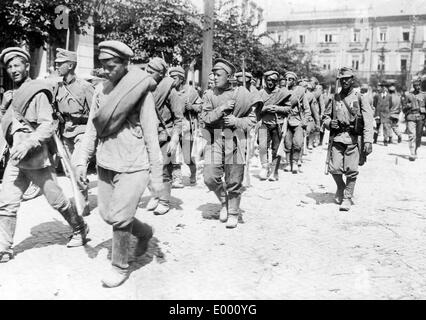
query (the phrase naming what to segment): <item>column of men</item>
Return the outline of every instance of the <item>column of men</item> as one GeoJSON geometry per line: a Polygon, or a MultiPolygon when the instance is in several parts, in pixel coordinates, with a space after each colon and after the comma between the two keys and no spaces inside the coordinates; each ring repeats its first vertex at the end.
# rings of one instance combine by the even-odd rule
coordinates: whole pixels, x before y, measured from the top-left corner
{"type": "MultiPolygon", "coordinates": [[[[10,159],[7,165],[0,194],[0,262],[6,262],[13,258],[12,246],[17,214],[24,193],[31,181],[40,188],[51,206],[60,212],[73,230],[68,247],[82,246],[87,242],[88,226],[78,214],[74,202],[65,197],[55,178],[53,151],[49,149],[49,142],[57,129],[51,114],[57,111],[61,119],[60,135],[71,158],[82,189],[87,196],[87,169],[89,161],[96,155],[98,182],[98,206],[101,217],[112,229],[112,244],[111,267],[108,273],[102,275],[102,283],[108,287],[118,286],[126,280],[129,274],[130,236],[137,237],[134,256],[143,254],[152,235],[152,229],[134,217],[145,188],[150,188],[152,197],[146,207],[157,215],[169,213],[173,176],[180,176],[179,156],[190,169],[190,185],[196,184],[195,140],[200,137],[200,128],[205,142],[202,152],[205,162],[203,173],[204,183],[216,196],[221,206],[217,217],[228,228],[236,228],[239,222],[245,166],[249,164],[250,151],[253,140],[259,145],[259,156],[261,164],[260,180],[278,181],[281,157],[285,158],[284,172],[302,173],[302,159],[304,146],[310,149],[322,143],[324,127],[331,131],[329,150],[329,170],[337,184],[336,201],[345,212],[350,209],[358,170],[358,164],[362,155],[371,153],[373,138],[373,110],[368,99],[353,90],[354,74],[350,68],[342,68],[338,76],[342,90],[332,97],[324,93],[316,78],[305,79],[290,71],[281,76],[274,69],[264,73],[265,88],[258,90],[254,87],[252,74],[246,71],[237,73],[236,66],[224,59],[214,60],[208,88],[201,98],[195,89],[185,84],[185,70],[179,66],[170,68],[162,58],[152,58],[145,71],[129,65],[134,52],[125,44],[116,40],[100,42],[98,58],[105,72],[106,80],[95,87],[75,77],[76,53],[59,49],[56,61],[59,75],[64,78],[52,91],[45,82],[29,79],[29,54],[23,49],[14,47],[3,50],[0,59],[14,85],[14,91],[4,93],[6,98],[1,108],[2,112],[1,128],[10,148],[10,159]],[[358,115],[364,119],[362,129],[354,127],[358,115]],[[57,103],[57,110],[53,110],[52,101],[57,103]]],[[[418,106],[417,91],[407,95],[407,103],[402,105],[410,115],[409,131],[414,132],[422,125],[420,117],[425,111],[418,106]]],[[[415,152],[415,138],[410,137],[410,144],[415,152]]]]}

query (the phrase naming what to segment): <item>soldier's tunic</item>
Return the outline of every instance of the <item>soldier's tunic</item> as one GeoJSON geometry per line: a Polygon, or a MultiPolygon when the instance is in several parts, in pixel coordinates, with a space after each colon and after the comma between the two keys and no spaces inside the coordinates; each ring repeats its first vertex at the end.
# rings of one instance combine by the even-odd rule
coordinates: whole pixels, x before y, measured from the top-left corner
{"type": "Polygon", "coordinates": [[[392,102],[391,96],[387,93],[383,94],[384,93],[380,93],[375,95],[373,102],[374,109],[374,117],[376,120],[376,126],[375,139],[377,139],[380,127],[383,126],[383,131],[384,141],[388,142],[388,140],[391,135],[390,115],[390,111],[392,102]]]}
{"type": "Polygon", "coordinates": [[[282,127],[284,120],[291,108],[288,106],[284,106],[285,101],[290,96],[290,92],[285,88],[280,88],[277,86],[272,92],[266,88],[259,91],[263,104],[263,109],[269,106],[273,105],[277,106],[277,112],[270,112],[262,110],[260,114],[262,123],[259,132],[259,154],[262,156],[260,160],[263,166],[269,162],[267,158],[269,146],[272,150],[272,160],[276,161],[277,157],[277,153],[282,134],[282,127]]]}
{"type": "Polygon", "coordinates": [[[303,103],[303,99],[305,94],[305,89],[300,86],[296,86],[290,89],[291,95],[290,99],[287,104],[291,107],[291,111],[288,120],[288,125],[284,140],[284,149],[286,153],[292,153],[292,161],[298,161],[303,147],[304,133],[305,127],[306,129],[307,118],[309,118],[311,114],[310,108],[303,103]]]}
{"type": "MultiPolygon", "coordinates": [[[[75,77],[71,81],[67,83],[63,81],[57,84],[56,91],[57,89],[56,98],[58,109],[65,121],[63,125],[62,136],[65,147],[70,155],[74,155],[74,150],[78,150],[81,141],[82,135],[85,131],[88,118],[94,90],[93,86],[86,81],[75,77]]],[[[70,159],[74,162],[74,156],[70,159]]]]}
{"type": "Polygon", "coordinates": [[[362,98],[353,89],[344,97],[342,91],[335,96],[334,100],[325,111],[324,118],[325,127],[330,130],[330,123],[333,118],[339,121],[340,129],[336,130],[331,129],[330,134],[334,135],[331,152],[331,157],[329,165],[329,172],[334,175],[337,174],[344,174],[349,178],[356,178],[358,174],[358,169],[360,154],[359,147],[360,149],[358,136],[351,133],[349,127],[355,116],[351,115],[342,101],[344,98],[354,115],[361,112],[364,119],[363,137],[365,142],[373,143],[373,111],[367,99],[362,98]],[[334,112],[333,110],[334,103],[334,112]]]}
{"type": "Polygon", "coordinates": [[[310,112],[310,116],[306,118],[307,122],[306,134],[308,138],[308,145],[312,145],[315,135],[318,130],[320,123],[319,113],[320,113],[319,105],[314,93],[314,92],[307,91],[305,94],[303,99],[304,109],[308,109],[309,107],[310,112]]]}
{"type": "Polygon", "coordinates": [[[228,197],[229,214],[238,214],[239,202],[240,196],[243,192],[242,185],[244,174],[246,135],[248,130],[255,125],[256,117],[252,107],[254,103],[247,89],[243,87],[229,88],[224,91],[220,91],[216,88],[207,91],[203,98],[203,105],[201,117],[205,127],[204,133],[208,135],[205,150],[204,180],[209,190],[214,191],[218,197],[224,198],[228,197]],[[232,114],[237,117],[235,127],[226,127],[223,118],[226,114],[221,111],[219,107],[227,103],[230,99],[236,101],[236,105],[232,114]],[[223,175],[225,179],[225,188],[224,188],[222,179],[223,175]]]}
{"type": "Polygon", "coordinates": [[[426,104],[425,93],[421,92],[414,92],[410,93],[407,93],[403,108],[403,113],[404,111],[406,117],[409,140],[409,146],[411,154],[415,155],[417,150],[421,144],[421,139],[425,122],[426,114],[426,104]]]}

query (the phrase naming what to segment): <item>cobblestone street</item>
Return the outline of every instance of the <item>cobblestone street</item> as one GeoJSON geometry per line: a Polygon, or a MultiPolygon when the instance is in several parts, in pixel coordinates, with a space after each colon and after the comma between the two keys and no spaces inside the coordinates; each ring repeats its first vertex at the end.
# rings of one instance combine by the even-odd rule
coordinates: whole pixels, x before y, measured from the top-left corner
{"type": "MultiPolygon", "coordinates": [[[[137,216],[155,229],[146,254],[131,263],[132,272],[127,282],[115,289],[102,288],[100,281],[101,274],[109,265],[112,229],[99,217],[96,201],[96,177],[92,174],[90,194],[92,213],[87,219],[91,241],[84,247],[68,249],[66,245],[69,229],[60,215],[49,207],[43,196],[23,204],[19,213],[15,244],[16,259],[0,266],[0,299],[411,299],[426,299],[426,145],[419,149],[419,159],[415,162],[408,162],[407,135],[402,143],[384,147],[381,141],[375,145],[366,165],[361,168],[355,192],[355,204],[349,213],[340,212],[333,202],[335,187],[332,177],[324,175],[325,148],[319,147],[305,157],[304,173],[296,175],[280,171],[280,182],[258,181],[259,166],[255,162],[251,168],[253,186],[246,191],[241,202],[243,223],[233,230],[227,229],[217,218],[219,206],[213,192],[208,192],[200,175],[197,186],[172,190],[172,210],[164,216],[155,216],[145,209],[150,193],[144,195],[137,216]]],[[[70,185],[65,177],[59,177],[61,185],[71,195],[70,185]]]]}

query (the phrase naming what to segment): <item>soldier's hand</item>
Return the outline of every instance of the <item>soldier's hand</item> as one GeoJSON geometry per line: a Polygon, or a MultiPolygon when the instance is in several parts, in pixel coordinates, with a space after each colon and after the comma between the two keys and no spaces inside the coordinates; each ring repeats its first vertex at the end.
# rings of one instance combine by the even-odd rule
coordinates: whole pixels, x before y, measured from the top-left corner
{"type": "Polygon", "coordinates": [[[234,100],[230,100],[220,108],[222,108],[222,111],[230,111],[234,109],[235,105],[235,101],[234,100]]]}
{"type": "Polygon", "coordinates": [[[30,151],[31,147],[28,143],[20,143],[19,145],[13,146],[10,152],[10,158],[15,161],[19,161],[18,162],[24,158],[27,154],[30,151]]]}
{"type": "Polygon", "coordinates": [[[333,129],[337,130],[338,128],[339,130],[339,125],[338,120],[331,120],[330,124],[330,128],[333,129]]]}
{"type": "Polygon", "coordinates": [[[367,141],[364,145],[363,150],[366,155],[368,155],[372,153],[372,144],[368,142],[367,141]]]}
{"type": "Polygon", "coordinates": [[[170,157],[176,152],[177,148],[178,140],[174,139],[172,139],[169,143],[167,147],[166,153],[167,151],[167,156],[170,157]]]}
{"type": "Polygon", "coordinates": [[[13,98],[13,94],[11,90],[10,91],[6,91],[3,95],[3,99],[2,103],[6,109],[8,108],[13,98]]]}
{"type": "Polygon", "coordinates": [[[225,116],[224,119],[224,124],[229,127],[234,126],[235,126],[236,122],[236,118],[237,119],[234,115],[230,114],[232,115],[225,116]]]}
{"type": "Polygon", "coordinates": [[[77,166],[75,170],[76,170],[76,174],[80,184],[84,184],[83,185],[87,183],[87,167],[85,166],[77,166]]]}

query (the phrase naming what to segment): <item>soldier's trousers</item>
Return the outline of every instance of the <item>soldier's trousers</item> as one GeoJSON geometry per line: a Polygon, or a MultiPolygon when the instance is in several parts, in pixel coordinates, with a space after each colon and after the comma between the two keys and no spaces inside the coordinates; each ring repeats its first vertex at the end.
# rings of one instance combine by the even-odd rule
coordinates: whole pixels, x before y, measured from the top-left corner
{"type": "Polygon", "coordinates": [[[425,120],[423,119],[419,119],[417,120],[413,120],[415,121],[409,120],[407,122],[407,127],[409,134],[408,133],[409,141],[409,146],[411,154],[413,155],[415,154],[417,149],[420,147],[424,124],[425,124],[425,120]]]}
{"type": "Polygon", "coordinates": [[[280,142],[281,132],[281,124],[268,124],[262,123],[259,129],[258,137],[259,147],[259,152],[260,160],[262,165],[266,165],[268,162],[268,149],[271,148],[272,150],[272,161],[278,158],[277,153],[280,142]]]}
{"type": "Polygon", "coordinates": [[[295,127],[293,126],[288,126],[288,127],[284,140],[284,145],[285,149],[284,149],[286,153],[292,153],[292,157],[293,161],[298,161],[300,158],[300,154],[303,148],[304,136],[304,131],[301,125],[295,127]]]}
{"type": "Polygon", "coordinates": [[[149,182],[149,170],[144,170],[127,173],[120,173],[97,166],[98,176],[98,202],[99,212],[104,221],[114,227],[114,229],[124,229],[130,225],[133,221],[135,216],[140,199],[149,182]]]}
{"type": "Polygon", "coordinates": [[[63,140],[64,147],[68,153],[71,157],[71,163],[74,164],[76,159],[75,159],[81,144],[83,134],[80,134],[72,138],[68,138],[62,137],[62,142],[63,140]]]}
{"type": "Polygon", "coordinates": [[[359,158],[360,156],[359,151],[358,144],[345,144],[338,142],[333,142],[331,151],[331,155],[329,165],[329,173],[333,175],[338,174],[343,174],[350,178],[356,178],[358,174],[359,158]]]}
{"type": "Polygon", "coordinates": [[[395,134],[399,137],[401,136],[401,133],[399,129],[399,119],[395,118],[390,118],[391,124],[391,128],[395,134]]]}
{"type": "Polygon", "coordinates": [[[34,170],[25,169],[21,169],[9,162],[6,167],[3,177],[2,185],[2,189],[0,193],[0,251],[8,249],[12,246],[16,223],[16,216],[21,204],[23,195],[31,182],[40,187],[48,202],[54,209],[63,212],[69,208],[70,204],[69,200],[64,194],[62,190],[57,183],[54,171],[52,167],[34,170]],[[9,219],[1,219],[6,217],[9,219]]]}

